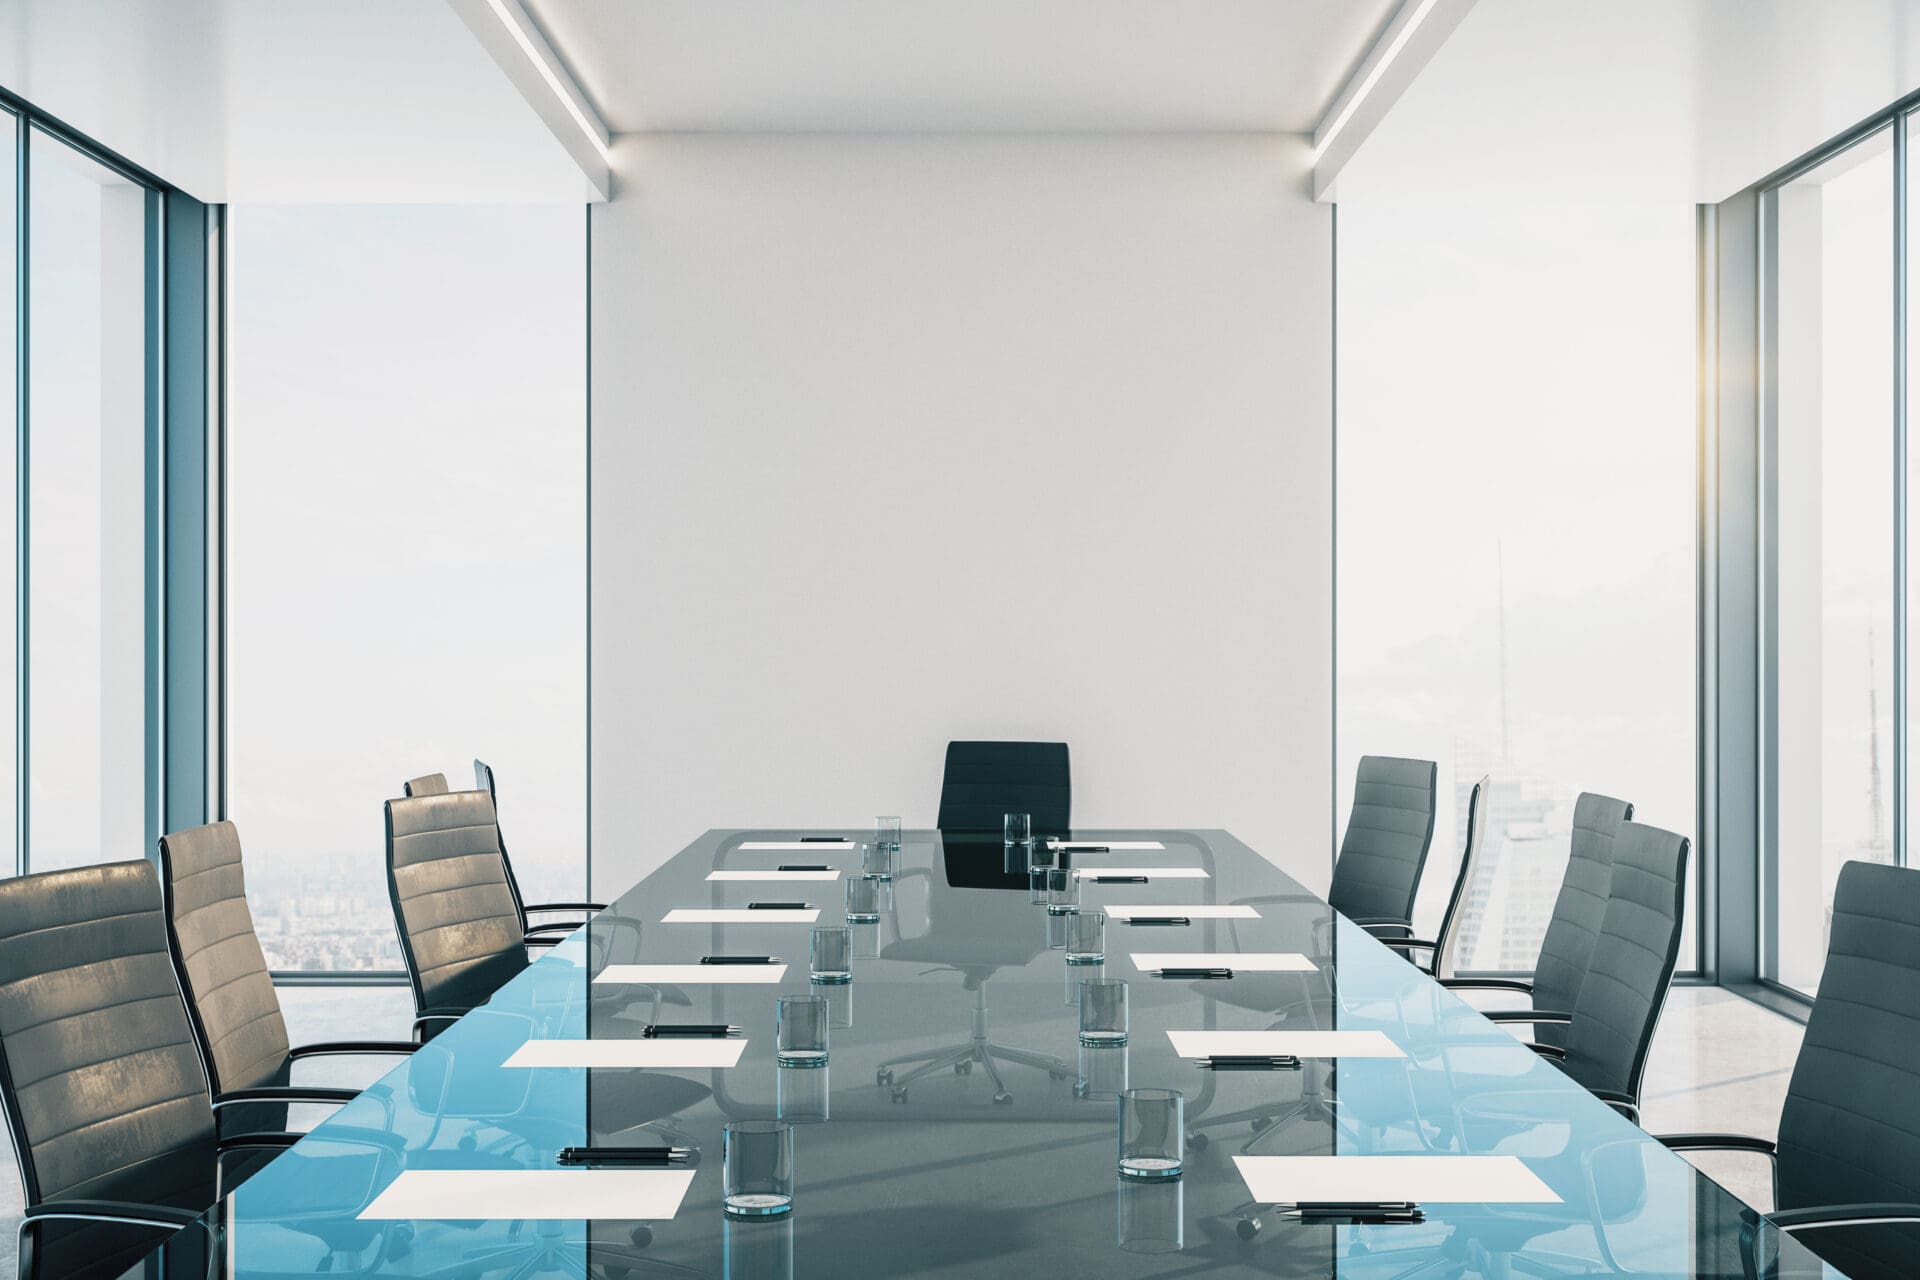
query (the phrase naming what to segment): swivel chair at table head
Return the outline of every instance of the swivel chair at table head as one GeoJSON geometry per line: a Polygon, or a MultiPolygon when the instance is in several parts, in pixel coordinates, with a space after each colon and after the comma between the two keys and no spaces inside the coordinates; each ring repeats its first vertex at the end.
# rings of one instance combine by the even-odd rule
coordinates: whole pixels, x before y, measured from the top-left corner
{"type": "Polygon", "coordinates": [[[1014,1100],[995,1064],[1009,1062],[1045,1070],[1054,1081],[1068,1078],[1073,1068],[1054,1055],[992,1043],[987,1024],[987,982],[1000,967],[1026,965],[1045,948],[1044,935],[1027,901],[1025,877],[1005,873],[1001,827],[1006,812],[1030,813],[1036,835],[1070,833],[1070,786],[1068,748],[1064,743],[952,742],[948,746],[940,809],[945,883],[929,876],[929,929],[923,935],[894,942],[882,950],[882,959],[928,962],[960,971],[975,997],[969,1041],[892,1058],[877,1067],[876,1082],[890,1088],[893,1101],[905,1102],[911,1082],[947,1068],[964,1077],[978,1064],[992,1082],[996,1105],[1014,1100]],[[911,1065],[911,1070],[896,1077],[895,1068],[911,1065]]]}

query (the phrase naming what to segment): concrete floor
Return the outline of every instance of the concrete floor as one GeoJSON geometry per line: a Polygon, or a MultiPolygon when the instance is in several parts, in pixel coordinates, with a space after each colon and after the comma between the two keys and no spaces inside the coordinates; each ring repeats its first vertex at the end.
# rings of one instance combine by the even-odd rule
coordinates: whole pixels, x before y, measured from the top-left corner
{"type": "MultiPolygon", "coordinates": [[[[1643,1088],[1644,1126],[1653,1133],[1717,1131],[1775,1136],[1781,1104],[1802,1034],[1800,1025],[1718,988],[1675,987],[1664,1012],[1643,1088]]],[[[296,1043],[341,1039],[406,1039],[411,1019],[411,996],[405,987],[285,989],[280,993],[291,1039],[296,1043]]],[[[1695,1162],[1747,1203],[1763,1210],[1772,1207],[1768,1171],[1764,1158],[1706,1154],[1695,1162]]],[[[21,1196],[16,1170],[9,1150],[0,1168],[0,1277],[11,1277],[21,1196]]],[[[300,1083],[355,1085],[386,1069],[371,1060],[319,1059],[299,1076],[300,1083]]],[[[296,1109],[293,1125],[304,1128],[324,1113],[316,1109],[296,1109]]]]}

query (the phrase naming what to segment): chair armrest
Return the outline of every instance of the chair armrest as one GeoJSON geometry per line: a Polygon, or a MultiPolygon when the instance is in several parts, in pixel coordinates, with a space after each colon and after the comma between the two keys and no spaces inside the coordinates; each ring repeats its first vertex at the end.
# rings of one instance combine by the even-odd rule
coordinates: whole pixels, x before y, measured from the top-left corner
{"type": "Polygon", "coordinates": [[[1777,1164],[1777,1145],[1770,1139],[1747,1135],[1712,1133],[1683,1133],[1685,1134],[1654,1135],[1656,1141],[1674,1151],[1700,1150],[1741,1151],[1762,1154],[1777,1164]]]}
{"type": "Polygon", "coordinates": [[[1630,1095],[1618,1091],[1597,1089],[1589,1090],[1598,1099],[1604,1102],[1637,1126],[1640,1120],[1638,1101],[1630,1095]]]}
{"type": "Polygon", "coordinates": [[[585,920],[569,920],[530,925],[525,932],[524,937],[531,942],[536,934],[549,933],[569,933],[586,926],[589,922],[585,920]]]}
{"type": "Polygon", "coordinates": [[[1400,935],[1411,937],[1413,933],[1411,922],[1403,919],[1393,918],[1348,918],[1348,922],[1361,928],[1381,941],[1386,941],[1375,934],[1375,930],[1384,929],[1397,930],[1400,935]]]}
{"type": "Polygon", "coordinates": [[[1531,995],[1533,991],[1532,983],[1526,980],[1497,978],[1438,978],[1439,985],[1448,990],[1479,990],[1510,991],[1531,995]]]}
{"type": "Polygon", "coordinates": [[[351,1088],[291,1086],[262,1086],[223,1092],[212,1100],[212,1107],[216,1112],[228,1106],[252,1103],[294,1103],[343,1104],[351,1102],[360,1097],[360,1091],[351,1088]]]}
{"type": "Polygon", "coordinates": [[[1540,1056],[1552,1061],[1564,1061],[1567,1056],[1565,1049],[1559,1046],[1553,1046],[1529,1041],[1523,1042],[1525,1046],[1540,1056]]]}
{"type": "Polygon", "coordinates": [[[535,904],[523,904],[523,911],[527,913],[542,913],[562,911],[578,911],[597,912],[605,910],[607,904],[588,902],[563,902],[559,903],[535,904]]]}
{"type": "Polygon", "coordinates": [[[1436,941],[1408,937],[1404,938],[1378,938],[1377,941],[1390,948],[1403,950],[1420,949],[1432,951],[1437,950],[1440,944],[1436,941]]]}
{"type": "Polygon", "coordinates": [[[334,1042],[321,1042],[295,1047],[288,1051],[288,1057],[294,1061],[310,1057],[337,1056],[350,1056],[407,1055],[417,1050],[421,1046],[416,1042],[364,1041],[338,1041],[334,1042]]]}
{"type": "Polygon", "coordinates": [[[1519,1010],[1492,1010],[1480,1011],[1480,1015],[1490,1021],[1497,1023],[1571,1024],[1571,1014],[1563,1011],[1547,1011],[1528,1009],[1519,1010]]]}
{"type": "Polygon", "coordinates": [[[1788,1232],[1845,1226],[1920,1224],[1920,1204],[1889,1202],[1879,1202],[1812,1207],[1785,1211],[1766,1215],[1766,1220],[1775,1227],[1788,1232]]]}
{"type": "Polygon", "coordinates": [[[436,1022],[447,1023],[456,1021],[472,1010],[467,1008],[438,1007],[420,1011],[411,1025],[415,1035],[419,1036],[423,1025],[436,1022]]]}
{"type": "Polygon", "coordinates": [[[222,1154],[234,1149],[257,1148],[287,1149],[296,1144],[306,1134],[289,1132],[259,1132],[228,1135],[217,1140],[216,1151],[222,1154]]]}
{"type": "Polygon", "coordinates": [[[27,1207],[22,1218],[22,1227],[39,1221],[82,1220],[117,1223],[166,1229],[184,1229],[200,1221],[201,1213],[167,1206],[109,1200],[78,1199],[49,1201],[27,1207]]]}

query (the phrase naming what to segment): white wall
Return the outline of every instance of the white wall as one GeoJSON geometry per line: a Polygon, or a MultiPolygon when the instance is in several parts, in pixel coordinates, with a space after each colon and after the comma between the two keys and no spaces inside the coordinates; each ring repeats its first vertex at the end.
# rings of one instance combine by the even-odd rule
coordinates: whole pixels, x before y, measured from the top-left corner
{"type": "Polygon", "coordinates": [[[931,825],[947,739],[997,736],[1071,741],[1078,823],[1222,825],[1312,884],[1328,869],[1331,621],[1331,211],[1306,197],[1306,146],[1292,137],[657,135],[620,143],[615,201],[592,212],[594,889],[616,892],[710,826],[867,824],[878,811],[931,825]]]}

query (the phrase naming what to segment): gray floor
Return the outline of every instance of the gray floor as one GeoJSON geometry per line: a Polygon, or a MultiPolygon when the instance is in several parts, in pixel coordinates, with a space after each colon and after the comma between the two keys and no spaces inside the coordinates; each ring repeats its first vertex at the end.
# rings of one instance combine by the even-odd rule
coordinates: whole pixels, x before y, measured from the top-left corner
{"type": "MultiPolygon", "coordinates": [[[[1645,1128],[1652,1132],[1725,1131],[1774,1136],[1802,1027],[1718,988],[1675,988],[1666,1008],[1643,1090],[1645,1128]]],[[[411,1016],[411,995],[405,987],[370,988],[286,988],[280,995],[294,1043],[341,1039],[406,1039],[411,1016]]],[[[1767,1168],[1762,1158],[1704,1155],[1696,1162],[1743,1200],[1764,1210],[1771,1207],[1767,1168]]],[[[0,1277],[11,1277],[21,1198],[10,1152],[0,1175],[0,1277]]],[[[385,1069],[372,1061],[321,1059],[299,1077],[300,1083],[352,1085],[385,1069]]],[[[318,1116],[295,1114],[293,1124],[304,1128],[318,1116]]]]}

